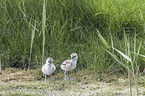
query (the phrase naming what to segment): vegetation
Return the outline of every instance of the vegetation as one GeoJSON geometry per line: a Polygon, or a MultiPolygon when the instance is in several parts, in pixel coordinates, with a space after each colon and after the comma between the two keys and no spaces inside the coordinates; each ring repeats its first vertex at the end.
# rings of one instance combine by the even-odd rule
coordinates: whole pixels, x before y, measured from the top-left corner
{"type": "MultiPolygon", "coordinates": [[[[130,95],[132,96],[131,81],[130,72],[133,76],[136,88],[137,95],[139,96],[138,89],[138,82],[137,84],[138,76],[138,72],[140,72],[139,69],[137,62],[138,62],[138,58],[140,50],[141,44],[140,42],[140,45],[136,51],[136,35],[135,33],[134,42],[134,46],[133,51],[131,51],[130,46],[130,41],[127,37],[125,33],[124,32],[125,44],[124,42],[125,46],[125,50],[124,48],[125,54],[124,53],[120,51],[115,48],[114,49],[113,42],[112,40],[112,46],[113,52],[109,52],[108,50],[104,49],[109,54],[120,64],[124,66],[128,71],[128,76],[130,83],[129,81],[130,89],[130,95]],[[119,60],[119,58],[115,55],[114,50],[118,52],[120,55],[124,57],[124,62],[121,62],[121,60],[119,60]]],[[[98,30],[97,29],[98,35],[104,44],[108,49],[110,48],[108,44],[102,36],[98,30]]],[[[144,57],[145,57],[145,55],[140,55],[144,57]]]]}
{"type": "Polygon", "coordinates": [[[144,0],[115,0],[111,1],[105,0],[48,0],[37,0],[33,1],[27,0],[1,0],[0,6],[0,32],[0,57],[1,66],[3,70],[9,67],[12,67],[26,69],[40,69],[43,64],[48,57],[52,57],[57,68],[56,73],[59,73],[60,65],[63,61],[69,57],[72,52],[76,52],[79,55],[77,67],[75,71],[83,70],[87,70],[94,71],[98,74],[127,73],[130,83],[130,95],[132,95],[132,85],[131,80],[135,81],[136,90],[136,94],[139,95],[138,86],[138,81],[145,68],[145,28],[145,5],[144,0]]]}
{"type": "MultiPolygon", "coordinates": [[[[51,82],[50,75],[47,80],[47,82],[44,82],[44,75],[42,75],[40,69],[33,69],[29,70],[28,74],[26,76],[24,70],[15,68],[5,68],[7,69],[3,70],[3,73],[0,78],[0,95],[3,96],[10,96],[14,95],[17,96],[21,95],[23,96],[28,95],[26,96],[46,95],[50,96],[52,95],[63,96],[67,96],[67,95],[71,96],[78,95],[82,96],[87,95],[92,96],[96,96],[100,95],[105,96],[112,96],[129,95],[129,81],[125,75],[123,74],[98,74],[97,72],[88,70],[82,70],[74,72],[71,73],[70,77],[76,80],[67,80],[69,81],[64,80],[64,75],[62,71],[61,71],[58,73],[55,72],[52,77],[56,79],[52,81],[51,82]]],[[[145,78],[145,76],[141,76],[141,78],[139,78],[139,94],[140,96],[144,96],[145,94],[145,80],[142,78],[145,78]]],[[[135,88],[136,87],[132,86],[133,93],[133,96],[136,94],[135,88]]]]}
{"type": "MultiPolygon", "coordinates": [[[[55,59],[55,64],[58,65],[69,56],[72,52],[76,52],[79,56],[78,65],[78,69],[86,68],[89,69],[95,69],[96,71],[100,71],[105,72],[113,63],[113,65],[110,71],[114,71],[119,70],[121,66],[116,65],[115,61],[100,47],[100,41],[96,34],[96,27],[106,39],[111,42],[109,34],[112,33],[112,37],[115,42],[114,43],[115,48],[120,49],[124,49],[124,44],[123,33],[124,29],[130,37],[134,36],[135,31],[137,35],[137,47],[142,41],[142,45],[140,53],[145,55],[145,43],[143,39],[145,35],[144,26],[144,10],[145,8],[143,0],[137,1],[132,0],[132,2],[129,0],[125,0],[112,2],[107,0],[96,0],[98,1],[92,0],[71,0],[68,2],[65,0],[59,0],[51,1],[53,0],[46,1],[46,11],[45,42],[45,46],[43,45],[44,39],[43,40],[44,35],[42,29],[42,23],[43,1],[41,0],[30,1],[20,0],[1,0],[1,6],[0,11],[1,13],[0,18],[1,30],[0,37],[1,35],[0,43],[2,67],[3,68],[10,66],[13,67],[19,67],[24,68],[26,63],[28,65],[29,61],[31,45],[31,37],[35,22],[36,24],[36,28],[35,37],[33,41],[33,49],[31,53],[32,54],[31,63],[31,68],[37,67],[42,65],[41,61],[42,61],[43,46],[45,47],[44,52],[44,62],[47,57],[51,57],[55,59]]],[[[144,58],[139,58],[138,64],[143,68],[144,58]]],[[[129,46],[133,48],[133,45],[129,46]]]]}

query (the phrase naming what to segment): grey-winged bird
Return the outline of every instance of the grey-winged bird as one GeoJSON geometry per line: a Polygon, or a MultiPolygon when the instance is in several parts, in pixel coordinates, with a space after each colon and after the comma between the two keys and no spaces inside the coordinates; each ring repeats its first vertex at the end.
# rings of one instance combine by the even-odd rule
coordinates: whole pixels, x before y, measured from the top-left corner
{"type": "Polygon", "coordinates": [[[76,53],[72,53],[71,55],[71,59],[67,60],[66,60],[62,63],[60,67],[61,67],[62,70],[65,70],[64,75],[65,73],[65,78],[64,78],[66,81],[66,73],[68,73],[68,78],[70,81],[69,72],[70,71],[71,71],[76,68],[77,62],[78,57],[76,53]]]}

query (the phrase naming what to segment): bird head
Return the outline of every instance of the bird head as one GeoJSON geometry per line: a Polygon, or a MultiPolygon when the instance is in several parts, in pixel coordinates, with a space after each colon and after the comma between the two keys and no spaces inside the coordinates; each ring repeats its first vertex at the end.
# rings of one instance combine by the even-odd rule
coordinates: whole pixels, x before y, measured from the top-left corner
{"type": "Polygon", "coordinates": [[[46,64],[53,64],[53,59],[49,57],[48,59],[47,57],[46,64]]]}
{"type": "Polygon", "coordinates": [[[71,59],[77,59],[78,57],[76,53],[72,53],[71,55],[71,59]]]}

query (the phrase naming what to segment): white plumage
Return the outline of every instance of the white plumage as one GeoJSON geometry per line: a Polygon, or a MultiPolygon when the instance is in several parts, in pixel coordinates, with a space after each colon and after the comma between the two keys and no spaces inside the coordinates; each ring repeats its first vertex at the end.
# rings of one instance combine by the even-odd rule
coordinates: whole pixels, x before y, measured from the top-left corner
{"type": "Polygon", "coordinates": [[[55,65],[53,63],[53,59],[51,58],[47,58],[46,62],[47,63],[42,66],[42,71],[44,75],[45,73],[45,82],[46,80],[47,75],[51,75],[51,80],[55,80],[52,78],[52,74],[56,69],[55,65]]]}
{"type": "Polygon", "coordinates": [[[77,63],[77,59],[78,57],[76,53],[72,53],[71,55],[71,59],[70,60],[66,60],[60,65],[62,66],[60,66],[62,70],[65,70],[65,78],[64,78],[66,81],[66,71],[68,74],[68,78],[70,81],[69,72],[67,71],[71,71],[76,68],[77,63]]]}

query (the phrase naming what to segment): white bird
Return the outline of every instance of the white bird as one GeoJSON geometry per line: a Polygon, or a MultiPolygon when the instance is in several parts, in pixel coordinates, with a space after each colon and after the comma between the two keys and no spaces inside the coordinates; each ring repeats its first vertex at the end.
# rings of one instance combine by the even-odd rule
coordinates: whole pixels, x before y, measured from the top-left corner
{"type": "Polygon", "coordinates": [[[68,73],[68,78],[70,81],[69,72],[70,71],[71,71],[76,68],[77,63],[77,59],[78,57],[76,53],[72,53],[71,55],[71,59],[70,60],[66,60],[62,63],[60,67],[61,67],[62,70],[65,70],[64,75],[65,73],[65,78],[64,78],[66,81],[66,73],[68,73]]]}
{"type": "Polygon", "coordinates": [[[45,73],[45,83],[46,81],[47,75],[51,75],[51,80],[55,80],[52,78],[52,74],[56,69],[55,65],[53,63],[53,59],[51,58],[47,58],[46,62],[47,63],[42,66],[42,71],[44,75],[45,73]]]}

